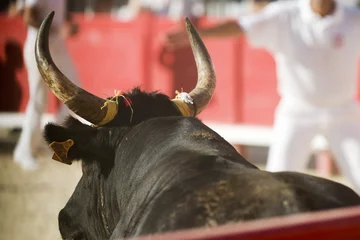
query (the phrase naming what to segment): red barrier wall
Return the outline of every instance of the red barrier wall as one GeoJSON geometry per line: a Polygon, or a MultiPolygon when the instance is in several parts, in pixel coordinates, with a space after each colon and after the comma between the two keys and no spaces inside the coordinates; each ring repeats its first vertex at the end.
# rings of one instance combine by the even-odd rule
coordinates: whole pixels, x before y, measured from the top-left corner
{"type": "Polygon", "coordinates": [[[282,217],[274,217],[270,218],[225,225],[211,228],[202,228],[180,231],[169,233],[158,234],[135,238],[132,240],[355,240],[360,239],[360,207],[345,208],[311,213],[304,213],[282,217]]]}
{"type": "Polygon", "coordinates": [[[20,109],[24,109],[26,104],[26,100],[28,97],[27,73],[23,65],[22,53],[23,43],[26,36],[26,32],[21,19],[12,19],[0,18],[0,111],[16,111],[20,109]]]}
{"type": "MultiPolygon", "coordinates": [[[[68,47],[83,87],[93,93],[103,97],[112,95],[114,90],[128,90],[135,86],[140,86],[146,90],[159,90],[173,97],[176,90],[188,91],[196,85],[196,68],[191,51],[189,47],[170,52],[164,48],[161,36],[171,28],[178,28],[182,27],[165,18],[155,16],[149,13],[144,13],[132,22],[121,22],[113,20],[107,15],[96,15],[90,20],[85,20],[83,15],[75,16],[80,30],[77,35],[67,41],[68,47]]],[[[215,94],[208,108],[200,115],[201,119],[233,123],[238,122],[268,125],[272,124],[273,113],[279,98],[276,92],[276,86],[275,65],[270,55],[264,51],[250,48],[242,38],[233,38],[222,40],[212,40],[206,39],[205,43],[213,59],[217,74],[217,86],[215,94]]],[[[18,43],[21,49],[26,36],[26,30],[22,22],[21,18],[9,19],[0,16],[0,58],[2,63],[0,67],[0,111],[24,111],[28,97],[27,73],[23,66],[16,68],[14,63],[6,64],[4,47],[9,40],[13,40],[18,43]]],[[[49,112],[55,112],[57,101],[53,95],[49,93],[49,112]]],[[[212,21],[204,18],[197,23],[201,25],[208,24],[212,21]]]]}
{"type": "Polygon", "coordinates": [[[114,89],[123,90],[131,89],[135,86],[140,86],[148,91],[150,82],[147,60],[148,56],[146,55],[149,38],[149,25],[151,21],[151,16],[143,15],[134,21],[125,23],[113,21],[108,15],[97,15],[93,20],[87,21],[80,16],[77,17],[77,21],[81,30],[75,37],[68,40],[68,47],[71,54],[80,78],[84,88],[100,96],[109,96],[113,94],[114,89]]]}

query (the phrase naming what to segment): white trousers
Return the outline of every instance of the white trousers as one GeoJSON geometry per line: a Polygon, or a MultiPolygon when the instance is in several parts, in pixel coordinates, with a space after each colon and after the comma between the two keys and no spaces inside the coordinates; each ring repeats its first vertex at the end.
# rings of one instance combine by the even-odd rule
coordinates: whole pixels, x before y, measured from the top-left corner
{"type": "Polygon", "coordinates": [[[299,112],[295,114],[289,113],[291,110],[287,107],[280,109],[276,115],[273,133],[273,141],[270,147],[266,169],[269,171],[302,171],[306,168],[311,152],[311,142],[316,134],[320,134],[327,138],[330,150],[334,156],[342,173],[350,182],[356,192],[360,194],[360,110],[358,105],[354,100],[336,107],[324,109],[312,109],[303,113],[299,112]]]}
{"type": "MultiPolygon", "coordinates": [[[[36,31],[31,31],[34,29],[30,29],[28,32],[27,38],[24,45],[24,60],[28,75],[29,93],[29,98],[26,109],[24,121],[22,127],[22,132],[15,150],[15,155],[21,156],[23,157],[32,156],[32,151],[38,147],[42,138],[41,123],[41,119],[46,109],[48,100],[48,89],[43,81],[36,64],[34,47],[35,48],[36,31]]],[[[55,63],[62,72],[71,80],[78,85],[77,75],[73,64],[67,50],[65,41],[61,37],[52,35],[49,40],[50,46],[50,52],[55,63]]],[[[63,104],[56,115],[56,121],[61,122],[69,112],[66,106],[63,104]]]]}

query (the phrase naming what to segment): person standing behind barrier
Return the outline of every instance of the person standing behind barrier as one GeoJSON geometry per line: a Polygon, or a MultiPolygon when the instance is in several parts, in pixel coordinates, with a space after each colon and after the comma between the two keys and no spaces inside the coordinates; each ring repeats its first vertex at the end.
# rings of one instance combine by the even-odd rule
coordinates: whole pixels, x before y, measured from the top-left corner
{"type": "Polygon", "coordinates": [[[189,17],[192,21],[195,20],[203,15],[205,11],[205,4],[204,0],[173,0],[169,3],[168,16],[176,20],[180,20],[181,19],[185,16],[189,17]]]}
{"type": "MultiPolygon", "coordinates": [[[[47,14],[54,10],[55,14],[52,24],[49,41],[50,45],[50,50],[54,60],[59,68],[72,80],[77,84],[77,74],[66,47],[65,38],[73,35],[77,32],[76,27],[67,16],[66,0],[25,0],[23,1],[18,1],[18,10],[23,10],[23,14],[24,22],[27,27],[27,36],[24,45],[24,60],[28,74],[29,94],[29,98],[26,109],[20,137],[14,152],[14,159],[23,169],[28,170],[36,169],[38,166],[34,153],[42,142],[41,125],[41,120],[47,105],[47,89],[38,70],[35,58],[35,41],[39,27],[42,21],[47,14]]],[[[61,122],[69,111],[63,104],[60,109],[56,115],[56,121],[61,122]]]]}
{"type": "MultiPolygon", "coordinates": [[[[281,1],[270,3],[261,11],[256,14],[240,18],[237,22],[231,21],[199,30],[202,37],[227,37],[245,34],[249,42],[254,46],[266,49],[273,54],[277,66],[278,92],[281,98],[276,110],[273,137],[266,167],[268,171],[301,171],[305,169],[311,150],[311,142],[315,134],[322,134],[327,138],[330,148],[342,172],[350,181],[356,191],[360,194],[360,105],[356,102],[358,61],[360,53],[360,11],[355,8],[347,8],[341,5],[341,1],[329,0],[298,0],[296,1],[281,1]]],[[[186,43],[184,32],[168,33],[167,40],[169,47],[176,48],[186,43]]]]}
{"type": "Polygon", "coordinates": [[[131,9],[129,11],[138,13],[142,9],[146,9],[151,11],[156,14],[161,15],[166,15],[173,19],[178,20],[183,16],[187,16],[191,18],[199,16],[203,14],[205,6],[204,0],[129,0],[127,7],[131,9]]]}

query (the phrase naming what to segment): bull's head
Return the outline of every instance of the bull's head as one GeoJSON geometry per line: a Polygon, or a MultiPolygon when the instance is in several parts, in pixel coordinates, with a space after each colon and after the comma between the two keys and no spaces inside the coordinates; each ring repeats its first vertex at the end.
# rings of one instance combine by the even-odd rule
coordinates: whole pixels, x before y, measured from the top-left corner
{"type": "Polygon", "coordinates": [[[216,83],[215,73],[211,59],[202,41],[190,21],[186,18],[186,25],[197,67],[198,73],[198,81],[196,87],[190,93],[189,101],[185,101],[181,98],[177,98],[170,100],[167,96],[155,93],[151,94],[146,94],[136,89],[132,93],[124,94],[127,96],[122,98],[117,98],[117,101],[98,97],[79,87],[72,83],[56,66],[51,57],[49,50],[48,35],[54,12],[51,12],[44,20],[39,30],[35,48],[36,58],[39,70],[45,82],[55,95],[75,113],[96,126],[116,126],[129,123],[136,124],[150,117],[167,116],[195,116],[205,109],[212,97],[216,83]],[[133,109],[125,108],[130,104],[132,104],[133,109]]]}
{"type": "MultiPolygon", "coordinates": [[[[72,83],[56,66],[51,57],[49,50],[48,35],[54,12],[52,12],[45,18],[40,27],[36,41],[35,52],[37,64],[44,81],[54,94],[75,113],[90,122],[93,126],[84,125],[72,118],[67,121],[64,127],[48,124],[45,129],[45,138],[51,145],[56,154],[56,159],[70,164],[73,159],[82,159],[82,165],[83,175],[67,205],[59,214],[59,223],[60,231],[64,239],[108,239],[117,224],[117,220],[122,213],[117,210],[109,212],[104,211],[104,205],[118,206],[119,202],[111,202],[112,198],[118,194],[116,190],[118,186],[104,184],[110,178],[114,178],[117,182],[122,176],[126,182],[126,176],[118,175],[114,176],[114,168],[122,168],[122,164],[117,164],[119,156],[127,159],[127,152],[137,141],[133,143],[126,141],[120,142],[124,139],[129,140],[123,136],[135,128],[140,128],[141,123],[149,119],[157,121],[156,117],[177,116],[195,116],[205,109],[212,97],[216,82],[215,74],[211,59],[201,39],[190,21],[186,19],[187,30],[198,70],[198,81],[196,87],[187,95],[171,99],[165,95],[156,92],[150,93],[143,92],[136,88],[120,97],[108,99],[103,99],[92,94],[72,83]],[[104,200],[104,191],[106,196],[104,200]]],[[[136,152],[141,151],[140,147],[136,147],[136,152]]],[[[158,123],[157,128],[165,124],[158,123]]]]}

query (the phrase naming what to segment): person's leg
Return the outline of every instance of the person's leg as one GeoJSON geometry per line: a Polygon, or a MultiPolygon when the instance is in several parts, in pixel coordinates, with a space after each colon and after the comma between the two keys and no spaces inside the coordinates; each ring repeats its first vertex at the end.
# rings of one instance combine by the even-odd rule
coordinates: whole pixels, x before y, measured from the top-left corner
{"type": "Polygon", "coordinates": [[[330,148],[334,155],[337,163],[342,173],[350,182],[356,192],[360,195],[360,122],[353,122],[347,124],[345,123],[336,125],[331,128],[328,137],[330,148]]]}
{"type": "Polygon", "coordinates": [[[275,172],[282,171],[303,171],[308,163],[311,152],[311,142],[316,132],[316,128],[314,124],[305,123],[285,117],[278,117],[275,121],[273,132],[273,139],[270,148],[266,168],[267,171],[275,172]]]}
{"type": "Polygon", "coordinates": [[[25,44],[24,51],[24,59],[28,74],[29,94],[29,98],[26,109],[24,117],[24,121],[22,127],[22,131],[14,152],[14,160],[18,163],[25,169],[29,170],[37,168],[37,162],[32,153],[33,150],[41,133],[40,125],[42,116],[46,105],[47,99],[47,95],[45,86],[42,81],[41,77],[36,64],[33,47],[32,41],[28,40],[25,44]]]}

